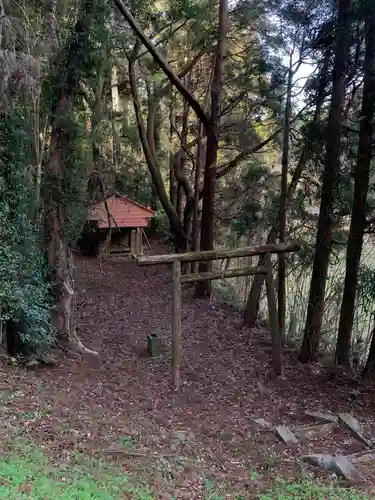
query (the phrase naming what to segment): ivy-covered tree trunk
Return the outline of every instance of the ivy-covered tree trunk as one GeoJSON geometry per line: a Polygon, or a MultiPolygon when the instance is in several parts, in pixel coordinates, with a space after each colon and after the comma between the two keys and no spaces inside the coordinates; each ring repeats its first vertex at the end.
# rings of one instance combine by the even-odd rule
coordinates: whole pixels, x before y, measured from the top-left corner
{"type": "MultiPolygon", "coordinates": [[[[216,174],[217,158],[219,139],[219,130],[221,110],[221,97],[224,81],[224,76],[225,60],[227,52],[227,45],[226,41],[228,28],[228,0],[220,0],[219,9],[219,26],[217,47],[214,74],[211,86],[211,110],[210,125],[207,131],[207,148],[204,174],[203,197],[203,203],[201,227],[201,250],[212,250],[214,245],[215,208],[214,207],[216,183],[216,174]]],[[[196,296],[203,296],[211,294],[211,281],[197,282],[196,289],[196,296]]],[[[212,262],[201,262],[199,266],[199,272],[206,272],[212,268],[212,262]]]]}
{"type": "Polygon", "coordinates": [[[364,82],[362,103],[358,153],[355,175],[355,182],[351,221],[348,240],[345,278],[343,298],[342,302],[336,351],[336,360],[339,365],[349,365],[352,330],[354,317],[355,301],[359,267],[366,221],[366,201],[369,183],[370,166],[373,153],[373,122],[375,110],[375,11],[371,9],[367,14],[365,23],[366,37],[366,48],[364,68],[364,82]]]}
{"type": "Polygon", "coordinates": [[[78,90],[80,79],[84,70],[84,55],[88,48],[89,32],[93,16],[95,2],[91,0],[82,0],[80,11],[74,31],[67,44],[57,57],[53,70],[52,87],[56,99],[52,108],[51,133],[50,145],[46,167],[45,206],[45,226],[47,241],[47,255],[50,268],[50,278],[55,301],[54,324],[57,332],[58,340],[62,345],[83,353],[94,353],[82,345],[74,329],[72,322],[74,291],[73,271],[71,250],[64,229],[65,221],[63,203],[64,196],[62,181],[64,175],[70,175],[65,170],[64,151],[71,139],[70,134],[74,133],[74,128],[71,120],[73,109],[73,99],[78,90]]]}
{"type": "Polygon", "coordinates": [[[333,220],[332,214],[336,188],[339,173],[342,129],[343,129],[347,63],[349,50],[352,0],[339,0],[338,5],[337,36],[335,46],[335,59],[333,77],[332,95],[327,130],[325,163],[323,177],[319,216],[308,307],[307,316],[302,346],[299,358],[300,362],[308,362],[315,359],[319,348],[321,327],[323,318],[325,291],[332,240],[333,220]]]}

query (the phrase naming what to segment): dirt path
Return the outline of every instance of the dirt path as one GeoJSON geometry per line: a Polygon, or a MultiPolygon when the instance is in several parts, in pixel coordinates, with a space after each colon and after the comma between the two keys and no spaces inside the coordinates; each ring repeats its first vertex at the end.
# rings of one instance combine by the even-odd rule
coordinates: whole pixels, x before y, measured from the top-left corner
{"type": "MultiPolygon", "coordinates": [[[[60,461],[67,459],[73,451],[116,457],[127,470],[144,478],[155,488],[156,498],[181,498],[198,499],[204,497],[202,491],[209,484],[225,485],[226,491],[235,492],[243,498],[256,498],[256,493],[270,477],[280,473],[291,475],[300,471],[294,462],[297,456],[307,451],[348,452],[362,449],[345,431],[305,444],[289,450],[277,441],[272,432],[259,429],[253,419],[261,416],[273,424],[297,422],[308,422],[303,415],[305,409],[352,412],[357,418],[374,414],[374,393],[371,388],[362,388],[360,394],[351,394],[350,382],[332,380],[326,372],[315,367],[300,367],[292,354],[287,356],[285,379],[274,379],[269,351],[261,335],[250,341],[248,332],[241,328],[241,317],[231,308],[222,308],[207,300],[199,301],[193,298],[191,287],[183,290],[183,388],[177,395],[171,389],[170,348],[170,271],[166,268],[138,268],[134,262],[122,260],[107,262],[101,270],[97,260],[78,258],[76,264],[78,302],[85,301],[78,314],[78,323],[82,338],[87,344],[100,352],[99,359],[67,358],[56,368],[40,370],[28,375],[18,368],[5,368],[3,391],[14,390],[10,403],[1,408],[4,414],[15,416],[4,433],[23,423],[25,430],[60,461]],[[154,361],[145,355],[146,336],[157,327],[163,339],[163,358],[154,361]],[[112,448],[122,449],[121,453],[109,453],[112,448]]],[[[227,498],[242,498],[234,494],[227,498]]]]}

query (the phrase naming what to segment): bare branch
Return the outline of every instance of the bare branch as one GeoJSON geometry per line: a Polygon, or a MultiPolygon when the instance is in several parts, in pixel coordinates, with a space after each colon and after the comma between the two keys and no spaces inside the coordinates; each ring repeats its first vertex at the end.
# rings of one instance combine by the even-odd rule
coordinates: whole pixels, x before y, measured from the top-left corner
{"type": "MultiPolygon", "coordinates": [[[[268,138],[261,142],[257,145],[247,149],[239,154],[239,155],[225,165],[224,165],[217,169],[217,178],[221,178],[232,170],[243,160],[248,156],[257,152],[260,150],[276,138],[277,135],[283,131],[283,126],[271,134],[268,138]]],[[[306,105],[290,120],[290,124],[296,121],[301,115],[310,105],[306,105]]]]}
{"type": "Polygon", "coordinates": [[[147,164],[156,190],[161,203],[170,221],[174,231],[176,239],[181,243],[185,241],[185,235],[177,213],[172,205],[166,192],[164,184],[156,158],[151,149],[148,139],[146,128],[142,114],[140,99],[136,80],[135,67],[135,63],[140,46],[140,42],[138,39],[129,60],[129,76],[131,92],[140,139],[147,164]]]}
{"type": "Polygon", "coordinates": [[[122,0],[114,0],[115,4],[124,18],[128,23],[135,34],[148,50],[155,61],[159,65],[170,81],[187,101],[198,117],[207,128],[209,128],[209,120],[206,114],[200,104],[187,88],[167,62],[153,45],[132,15],[130,11],[123,2],[122,0]]]}
{"type": "MultiPolygon", "coordinates": [[[[170,32],[168,34],[168,39],[172,36],[183,27],[187,24],[187,20],[185,20],[181,23],[170,32]]],[[[160,32],[153,35],[153,39],[154,38],[159,35],[164,31],[169,28],[173,25],[175,21],[171,22],[169,25],[163,28],[160,32]]],[[[168,40],[166,40],[165,36],[164,36],[159,39],[159,40],[155,42],[154,47],[156,47],[168,40]]],[[[139,54],[137,58],[139,59],[145,56],[148,52],[148,50],[145,50],[139,54]]]]}
{"type": "Polygon", "coordinates": [[[225,165],[221,166],[217,171],[216,177],[218,179],[224,176],[234,169],[238,164],[248,156],[255,153],[260,150],[269,143],[276,138],[278,134],[282,133],[282,128],[279,128],[266,139],[257,145],[245,150],[238,155],[232,160],[225,165]]]}

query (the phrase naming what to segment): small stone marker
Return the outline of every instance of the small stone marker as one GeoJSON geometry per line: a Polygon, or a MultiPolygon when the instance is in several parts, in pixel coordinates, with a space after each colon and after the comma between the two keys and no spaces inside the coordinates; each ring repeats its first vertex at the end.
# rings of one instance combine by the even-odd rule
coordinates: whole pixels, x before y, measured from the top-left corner
{"type": "Polygon", "coordinates": [[[370,448],[372,447],[372,441],[370,437],[365,435],[366,434],[364,429],[360,422],[349,414],[348,413],[344,414],[339,414],[339,422],[349,429],[355,437],[366,445],[370,448]]]}
{"type": "Polygon", "coordinates": [[[262,418],[257,418],[253,420],[255,421],[254,422],[261,427],[271,430],[273,427],[273,425],[268,421],[262,418]]]}
{"type": "Polygon", "coordinates": [[[332,471],[334,466],[333,461],[333,456],[328,454],[313,454],[309,455],[303,456],[301,458],[302,461],[314,466],[318,467],[327,471],[332,471]]]}
{"type": "Polygon", "coordinates": [[[354,466],[348,458],[342,455],[337,456],[333,456],[328,454],[314,454],[301,457],[301,460],[311,465],[316,466],[326,471],[335,473],[343,477],[348,481],[352,483],[356,483],[360,481],[360,476],[354,466]]]}
{"type": "Polygon", "coordinates": [[[306,410],[305,415],[327,423],[337,423],[338,421],[338,417],[330,413],[326,413],[314,411],[306,410]]]}
{"type": "Polygon", "coordinates": [[[147,336],[147,348],[149,353],[151,357],[160,357],[161,353],[161,340],[159,336],[156,332],[154,332],[147,336]]]}
{"type": "Polygon", "coordinates": [[[35,369],[39,367],[40,365],[39,361],[35,359],[30,359],[30,360],[26,362],[25,366],[27,367],[25,368],[35,369]]]}
{"type": "Polygon", "coordinates": [[[294,445],[298,444],[298,440],[296,436],[287,426],[283,425],[280,425],[275,428],[275,432],[276,434],[285,444],[290,445],[294,445]]]}
{"type": "Polygon", "coordinates": [[[341,455],[334,457],[333,462],[337,473],[343,477],[348,481],[352,483],[358,483],[361,481],[361,477],[352,463],[346,456],[341,455]]]}

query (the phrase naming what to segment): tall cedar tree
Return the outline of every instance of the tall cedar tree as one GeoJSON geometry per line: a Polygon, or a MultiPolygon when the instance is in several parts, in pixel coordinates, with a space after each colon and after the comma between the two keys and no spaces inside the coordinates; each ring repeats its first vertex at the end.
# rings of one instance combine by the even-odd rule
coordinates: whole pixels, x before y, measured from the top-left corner
{"type": "MultiPolygon", "coordinates": [[[[225,60],[227,52],[228,12],[228,0],[220,0],[219,9],[219,25],[217,47],[214,72],[211,88],[211,107],[210,126],[207,130],[207,147],[204,174],[202,219],[201,226],[201,250],[212,250],[214,243],[214,232],[215,216],[214,205],[216,181],[216,175],[217,157],[219,141],[219,130],[221,110],[221,97],[224,80],[224,74],[225,60]]],[[[211,291],[211,281],[206,281],[197,283],[196,288],[196,295],[201,296],[210,295],[211,291]]],[[[199,266],[199,271],[202,272],[208,271],[212,263],[206,262],[202,262],[199,266]]]]}
{"type": "Polygon", "coordinates": [[[375,110],[375,12],[372,7],[367,14],[365,23],[366,39],[366,44],[364,68],[364,78],[359,139],[358,153],[355,174],[355,182],[351,221],[348,240],[344,289],[336,350],[336,362],[341,365],[349,365],[352,329],[353,325],[356,291],[359,267],[366,221],[366,201],[369,183],[370,165],[373,153],[373,122],[375,110]]]}
{"type": "MultiPolygon", "coordinates": [[[[292,104],[293,66],[292,54],[291,53],[289,64],[287,87],[287,96],[284,115],[283,146],[282,157],[282,169],[281,178],[280,201],[279,228],[279,239],[280,243],[285,242],[286,232],[286,217],[287,201],[288,181],[289,159],[289,146],[290,124],[290,120],[292,104]]],[[[278,316],[280,332],[284,339],[286,307],[286,257],[285,253],[279,253],[278,281],[278,316]]]]}
{"type": "Polygon", "coordinates": [[[299,358],[300,362],[308,362],[315,359],[319,345],[321,328],[324,310],[325,289],[332,241],[333,219],[332,215],[335,195],[339,172],[342,132],[343,128],[346,74],[349,51],[351,20],[351,0],[338,0],[338,9],[337,31],[335,49],[335,60],[332,78],[333,84],[328,123],[326,133],[326,152],[316,241],[306,323],[302,346],[299,358]]]}

